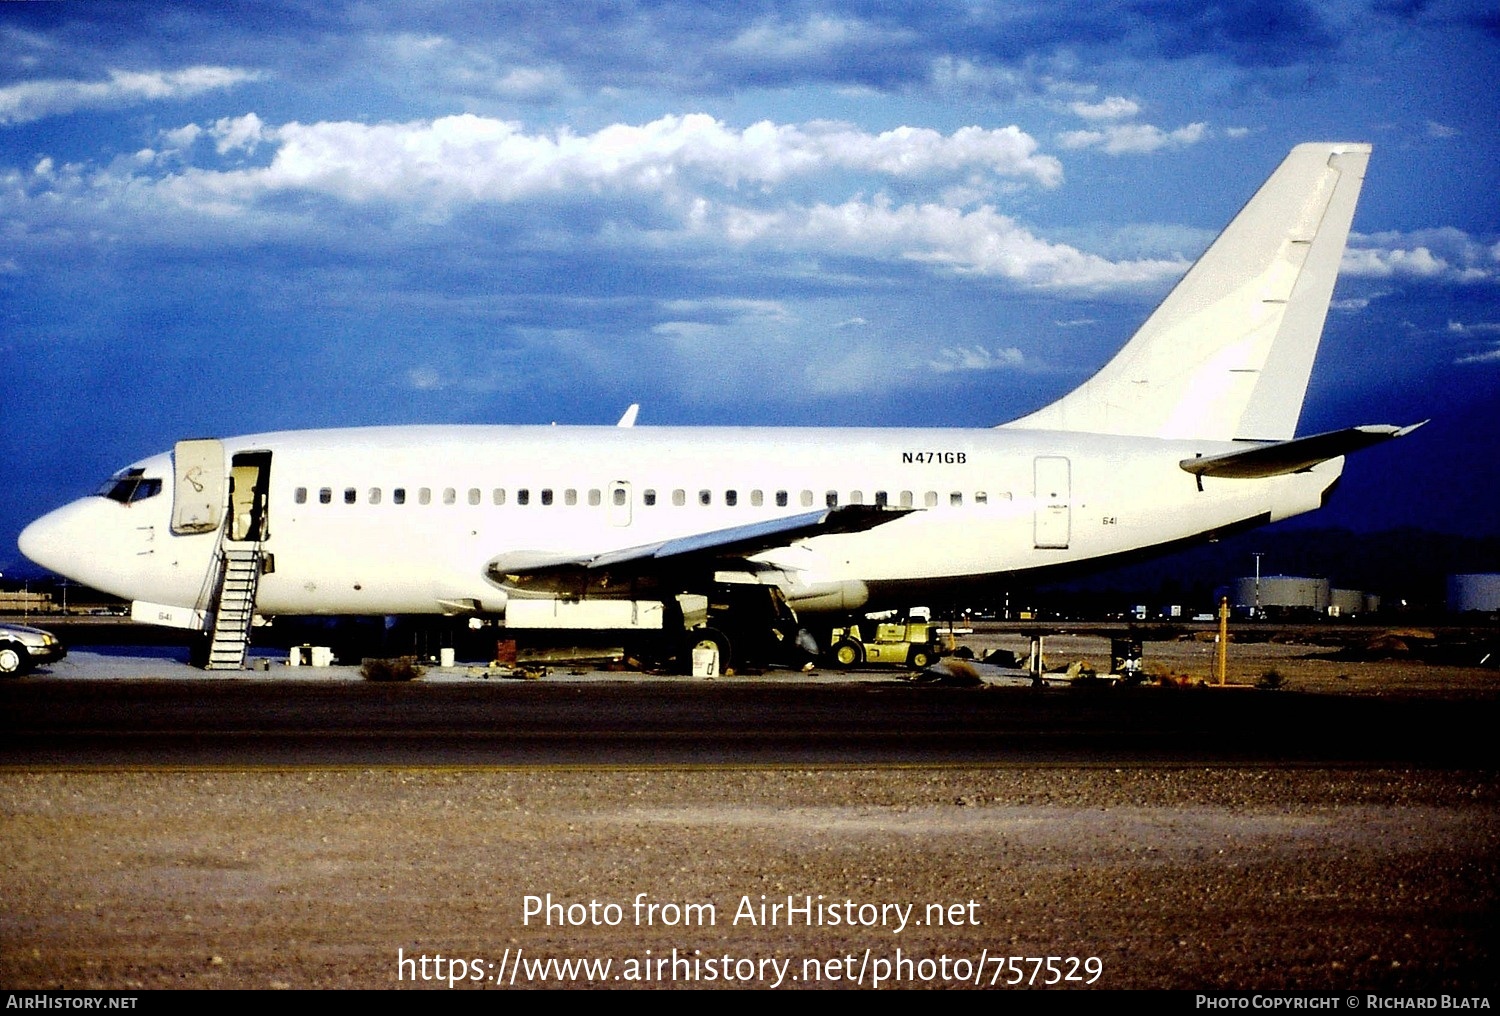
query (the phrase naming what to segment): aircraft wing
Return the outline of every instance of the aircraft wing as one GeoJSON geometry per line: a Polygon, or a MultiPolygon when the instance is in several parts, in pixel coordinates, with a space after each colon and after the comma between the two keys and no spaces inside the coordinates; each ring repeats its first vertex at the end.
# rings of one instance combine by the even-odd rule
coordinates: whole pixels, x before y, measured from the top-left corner
{"type": "Polygon", "coordinates": [[[1406,427],[1387,425],[1366,425],[1295,439],[1256,446],[1245,450],[1181,460],[1180,467],[1187,472],[1202,476],[1230,478],[1262,478],[1304,471],[1321,462],[1410,433],[1427,422],[1423,421],[1406,427]]]}
{"type": "Polygon", "coordinates": [[[768,520],[591,555],[522,551],[503,554],[491,560],[486,569],[492,580],[562,571],[596,572],[623,567],[639,571],[653,564],[686,564],[697,558],[745,557],[814,536],[865,531],[909,514],[913,509],[858,505],[847,505],[768,520]]]}

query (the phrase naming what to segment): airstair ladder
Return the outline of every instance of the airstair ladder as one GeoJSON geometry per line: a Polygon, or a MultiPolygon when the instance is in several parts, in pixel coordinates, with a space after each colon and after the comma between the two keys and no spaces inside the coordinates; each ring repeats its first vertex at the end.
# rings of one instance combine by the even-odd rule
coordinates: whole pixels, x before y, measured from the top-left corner
{"type": "Polygon", "coordinates": [[[260,572],[261,552],[255,548],[226,548],[217,610],[215,615],[208,661],[205,670],[243,670],[250,638],[250,632],[260,572]]]}

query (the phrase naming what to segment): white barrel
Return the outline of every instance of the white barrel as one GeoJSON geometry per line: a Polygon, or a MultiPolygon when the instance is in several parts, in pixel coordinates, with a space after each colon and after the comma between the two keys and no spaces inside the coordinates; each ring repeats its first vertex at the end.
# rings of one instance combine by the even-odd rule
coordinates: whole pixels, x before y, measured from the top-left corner
{"type": "Polygon", "coordinates": [[[717,648],[713,647],[697,648],[692,650],[692,673],[694,677],[705,678],[716,677],[719,673],[719,653],[717,648]]]}

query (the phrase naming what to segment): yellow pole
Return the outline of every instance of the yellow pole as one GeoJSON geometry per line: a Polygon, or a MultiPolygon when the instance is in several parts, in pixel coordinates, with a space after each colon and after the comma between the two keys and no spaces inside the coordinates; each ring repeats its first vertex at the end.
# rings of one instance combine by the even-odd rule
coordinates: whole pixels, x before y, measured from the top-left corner
{"type": "Polygon", "coordinates": [[[1224,686],[1226,682],[1227,668],[1227,646],[1229,609],[1227,595],[1221,598],[1219,613],[1219,628],[1217,642],[1217,676],[1219,686],[1224,686]]]}

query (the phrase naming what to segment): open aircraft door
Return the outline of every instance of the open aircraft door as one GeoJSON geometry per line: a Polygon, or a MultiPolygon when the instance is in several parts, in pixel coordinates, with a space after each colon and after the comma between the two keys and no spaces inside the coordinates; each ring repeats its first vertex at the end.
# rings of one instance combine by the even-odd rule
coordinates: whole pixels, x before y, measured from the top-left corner
{"type": "Polygon", "coordinates": [[[176,443],[173,456],[174,462],[172,531],[176,536],[217,531],[222,521],[225,504],[225,462],[222,442],[216,439],[187,439],[176,443]]]}
{"type": "Polygon", "coordinates": [[[1034,459],[1034,491],[1035,499],[1034,546],[1038,549],[1065,549],[1069,546],[1071,518],[1071,495],[1070,462],[1068,458],[1056,456],[1039,456],[1034,459]]]}
{"type": "Polygon", "coordinates": [[[231,523],[229,539],[236,541],[260,542],[269,538],[269,483],[271,460],[271,451],[252,451],[234,454],[231,471],[231,523]]]}

